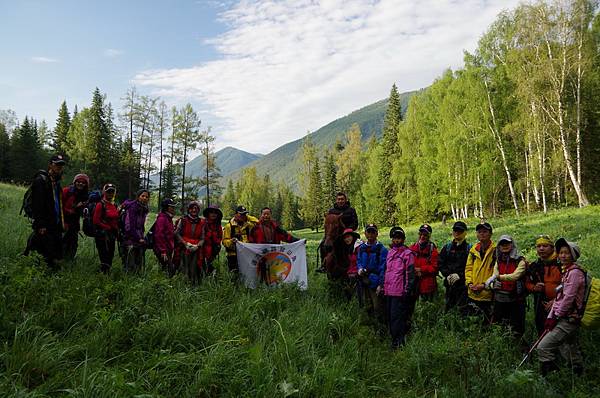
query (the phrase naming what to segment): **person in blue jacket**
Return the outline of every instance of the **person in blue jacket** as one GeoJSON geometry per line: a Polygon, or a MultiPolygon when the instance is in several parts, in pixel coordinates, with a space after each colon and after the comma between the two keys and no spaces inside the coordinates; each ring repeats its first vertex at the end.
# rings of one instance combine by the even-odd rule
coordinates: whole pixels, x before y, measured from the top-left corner
{"type": "Polygon", "coordinates": [[[384,245],[377,240],[378,234],[378,227],[374,224],[368,224],[365,228],[366,241],[359,246],[357,254],[357,265],[359,280],[363,296],[363,300],[366,307],[367,313],[371,316],[376,316],[380,321],[384,321],[383,285],[386,260],[388,252],[384,245]]]}

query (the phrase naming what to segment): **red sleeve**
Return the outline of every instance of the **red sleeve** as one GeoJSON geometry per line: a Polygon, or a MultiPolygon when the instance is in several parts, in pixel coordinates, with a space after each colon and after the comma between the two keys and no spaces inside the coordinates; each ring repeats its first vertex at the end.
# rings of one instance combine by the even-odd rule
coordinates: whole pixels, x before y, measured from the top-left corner
{"type": "Polygon", "coordinates": [[[102,202],[98,202],[94,210],[93,219],[93,223],[95,226],[100,228],[106,231],[110,231],[111,230],[111,226],[109,224],[105,223],[105,221],[102,216],[104,211],[102,202]]]}
{"type": "Polygon", "coordinates": [[[69,187],[65,187],[62,191],[62,193],[63,213],[66,215],[75,215],[76,213],[75,207],[74,204],[75,204],[71,197],[73,195],[69,195],[70,188],[69,187]]]}
{"type": "Polygon", "coordinates": [[[438,270],[438,252],[436,247],[433,247],[429,261],[424,262],[422,266],[421,267],[421,272],[425,274],[429,274],[433,275],[437,274],[438,270]]]}

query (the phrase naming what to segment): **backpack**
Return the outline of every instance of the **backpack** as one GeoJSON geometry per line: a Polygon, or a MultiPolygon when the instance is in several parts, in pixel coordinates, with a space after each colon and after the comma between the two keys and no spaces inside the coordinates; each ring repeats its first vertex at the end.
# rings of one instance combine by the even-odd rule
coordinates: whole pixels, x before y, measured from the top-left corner
{"type": "MultiPolygon", "coordinates": [[[[32,191],[33,180],[32,182],[24,194],[21,208],[19,214],[24,216],[31,220],[33,219],[32,191]]],[[[33,179],[34,181],[37,176],[41,176],[44,182],[46,182],[48,177],[46,173],[42,169],[34,175],[33,179]]]]}
{"type": "Polygon", "coordinates": [[[600,279],[594,278],[581,268],[577,268],[584,274],[585,286],[583,305],[579,315],[582,315],[581,324],[583,327],[591,329],[596,329],[600,328],[600,279]]]}
{"type": "Polygon", "coordinates": [[[98,191],[92,191],[89,195],[88,200],[82,212],[83,217],[82,228],[85,235],[89,237],[96,237],[96,229],[93,223],[93,218],[97,203],[102,203],[102,210],[104,214],[105,208],[104,202],[102,202],[102,194],[98,191]]]}

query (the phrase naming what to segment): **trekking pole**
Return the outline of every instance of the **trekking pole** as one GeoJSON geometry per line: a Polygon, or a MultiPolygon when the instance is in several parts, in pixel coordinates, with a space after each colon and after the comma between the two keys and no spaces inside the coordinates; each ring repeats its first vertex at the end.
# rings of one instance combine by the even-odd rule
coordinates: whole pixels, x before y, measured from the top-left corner
{"type": "Polygon", "coordinates": [[[548,334],[549,330],[547,329],[546,329],[533,345],[515,369],[519,369],[527,360],[531,354],[537,347],[543,338],[548,334]]]}

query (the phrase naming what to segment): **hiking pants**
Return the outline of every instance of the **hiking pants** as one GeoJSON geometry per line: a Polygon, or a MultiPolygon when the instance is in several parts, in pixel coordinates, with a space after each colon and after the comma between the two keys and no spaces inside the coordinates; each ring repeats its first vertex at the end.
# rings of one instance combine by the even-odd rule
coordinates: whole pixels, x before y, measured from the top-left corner
{"type": "Polygon", "coordinates": [[[227,260],[228,268],[230,272],[238,272],[239,270],[237,259],[237,256],[227,256],[227,260]]]}
{"type": "Polygon", "coordinates": [[[110,270],[114,256],[116,239],[109,236],[103,237],[95,237],[95,242],[99,257],[100,261],[100,268],[103,273],[108,273],[110,270]]]}
{"type": "Polygon", "coordinates": [[[168,259],[164,260],[161,254],[155,251],[155,254],[158,262],[163,272],[169,277],[173,277],[175,273],[176,270],[173,261],[173,255],[171,254],[167,254],[167,258],[168,259]]]}
{"type": "Polygon", "coordinates": [[[538,357],[540,362],[554,362],[557,358],[557,354],[559,351],[561,355],[572,367],[579,367],[583,366],[583,359],[577,343],[577,332],[579,328],[579,322],[571,322],[567,319],[560,319],[555,327],[551,331],[547,333],[539,344],[537,348],[538,357]]]}
{"type": "Polygon", "coordinates": [[[534,309],[535,323],[538,336],[542,335],[545,329],[545,321],[548,316],[548,311],[545,310],[544,303],[545,303],[540,294],[534,294],[534,309]]]}
{"type": "Polygon", "coordinates": [[[198,260],[201,255],[201,248],[193,252],[185,250],[182,250],[181,256],[180,269],[188,278],[195,286],[199,282],[200,276],[200,270],[198,264],[198,260]]]}
{"type": "Polygon", "coordinates": [[[492,301],[481,301],[475,300],[468,298],[468,306],[465,312],[466,315],[479,316],[481,317],[484,324],[490,324],[492,317],[492,301]]]}
{"type": "Polygon", "coordinates": [[[519,338],[524,335],[525,327],[525,321],[526,309],[524,300],[509,302],[494,302],[493,309],[493,319],[494,323],[503,324],[507,326],[510,326],[515,337],[519,338]]]}
{"type": "Polygon", "coordinates": [[[62,233],[58,231],[47,230],[43,235],[33,231],[28,240],[27,247],[25,254],[28,254],[30,250],[37,251],[44,259],[46,263],[50,268],[54,269],[58,268],[56,262],[62,258],[62,233]]]}
{"type": "Polygon", "coordinates": [[[411,298],[406,298],[391,296],[386,296],[386,309],[389,329],[392,341],[392,348],[397,348],[405,343],[405,338],[409,330],[409,324],[412,318],[411,309],[415,309],[411,302],[415,301],[411,298]]]}
{"type": "Polygon", "coordinates": [[[145,261],[145,248],[140,246],[125,246],[122,260],[123,262],[125,272],[131,272],[138,273],[143,268],[145,261]]]}
{"type": "Polygon", "coordinates": [[[457,307],[459,311],[463,312],[465,307],[467,303],[467,286],[458,282],[457,281],[454,285],[446,287],[445,300],[445,312],[449,312],[452,308],[457,307]]]}
{"type": "Polygon", "coordinates": [[[369,287],[363,286],[364,297],[364,301],[367,312],[370,316],[374,316],[378,321],[383,323],[385,319],[384,297],[376,294],[376,290],[369,287]]]}
{"type": "Polygon", "coordinates": [[[69,226],[69,227],[63,236],[63,255],[66,260],[72,260],[75,258],[78,248],[78,244],[79,230],[73,227],[69,226]]]}

